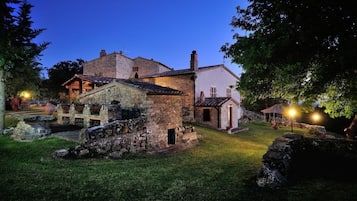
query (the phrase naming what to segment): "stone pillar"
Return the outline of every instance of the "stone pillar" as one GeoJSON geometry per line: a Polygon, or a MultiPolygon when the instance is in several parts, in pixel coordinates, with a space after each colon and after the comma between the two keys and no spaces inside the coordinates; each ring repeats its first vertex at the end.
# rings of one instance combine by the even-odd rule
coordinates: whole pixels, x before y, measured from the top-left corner
{"type": "Polygon", "coordinates": [[[73,104],[70,105],[69,114],[69,122],[71,125],[75,125],[75,113],[76,115],[75,105],[73,104]]]}
{"type": "Polygon", "coordinates": [[[100,123],[100,125],[102,125],[109,122],[109,115],[108,106],[107,106],[103,104],[100,110],[100,113],[99,114],[101,118],[100,123]]]}
{"type": "Polygon", "coordinates": [[[60,103],[57,107],[57,123],[61,125],[63,124],[63,110],[61,105],[60,103]]]}
{"type": "Polygon", "coordinates": [[[91,116],[90,108],[88,104],[85,104],[83,110],[83,126],[86,128],[90,127],[90,114],[91,116]]]}

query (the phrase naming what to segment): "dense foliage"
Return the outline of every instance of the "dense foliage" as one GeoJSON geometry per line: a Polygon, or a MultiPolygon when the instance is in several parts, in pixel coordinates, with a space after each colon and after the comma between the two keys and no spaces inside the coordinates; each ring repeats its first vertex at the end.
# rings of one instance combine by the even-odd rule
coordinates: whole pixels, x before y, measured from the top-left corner
{"type": "Polygon", "coordinates": [[[0,48],[1,60],[1,70],[5,70],[6,86],[6,95],[16,95],[19,91],[27,89],[38,89],[40,82],[40,74],[41,68],[38,58],[43,50],[47,47],[48,43],[37,44],[32,41],[45,29],[32,29],[32,23],[30,16],[32,5],[25,1],[10,1],[2,1],[1,6],[1,35],[0,40],[1,44],[0,48]],[[23,78],[25,74],[26,79],[23,78]]]}
{"type": "Polygon", "coordinates": [[[237,41],[232,44],[225,44],[221,49],[227,56],[232,58],[234,62],[242,65],[244,72],[238,87],[247,103],[268,98],[280,98],[295,102],[302,101],[307,105],[311,105],[318,100],[321,107],[325,107],[327,112],[333,117],[343,116],[350,117],[357,111],[357,62],[355,58],[357,54],[357,8],[352,1],[318,0],[313,1],[293,0],[276,1],[272,0],[249,0],[250,4],[245,8],[237,7],[237,16],[233,17],[231,25],[239,30],[243,30],[245,34],[236,33],[233,38],[237,41]]]}
{"type": "Polygon", "coordinates": [[[63,61],[59,62],[52,67],[48,69],[48,79],[43,81],[43,88],[46,88],[48,93],[47,96],[55,99],[59,98],[59,94],[62,92],[65,93],[68,91],[61,85],[65,82],[71,78],[76,74],[83,74],[83,66],[84,60],[82,59],[78,59],[75,61],[63,61]]]}
{"type": "Polygon", "coordinates": [[[32,6],[25,0],[4,0],[0,2],[0,131],[1,133],[4,124],[4,120],[5,101],[6,95],[16,95],[20,91],[25,89],[37,90],[40,83],[40,63],[38,62],[38,58],[43,50],[47,47],[48,43],[47,42],[39,44],[32,41],[45,29],[35,29],[32,27],[32,23],[30,15],[32,6]]]}

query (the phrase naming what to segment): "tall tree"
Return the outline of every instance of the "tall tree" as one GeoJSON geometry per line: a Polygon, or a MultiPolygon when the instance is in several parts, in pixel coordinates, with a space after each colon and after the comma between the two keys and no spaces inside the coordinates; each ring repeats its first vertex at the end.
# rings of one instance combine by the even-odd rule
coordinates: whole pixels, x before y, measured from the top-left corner
{"type": "Polygon", "coordinates": [[[33,42],[33,39],[37,37],[45,29],[33,29],[30,15],[32,6],[25,0],[5,0],[0,2],[0,79],[0,131],[1,133],[4,127],[5,107],[6,92],[16,94],[17,90],[22,89],[18,86],[33,86],[39,82],[39,64],[37,60],[43,50],[47,47],[48,43],[37,44],[33,42]],[[15,8],[18,8],[18,12],[15,12],[15,8]]]}
{"type": "Polygon", "coordinates": [[[75,61],[63,61],[59,62],[52,67],[48,69],[48,73],[49,79],[45,81],[45,87],[49,90],[47,91],[51,92],[50,97],[54,98],[58,98],[60,92],[66,92],[66,90],[61,84],[73,77],[76,74],[82,74],[83,72],[83,66],[84,60],[82,59],[78,59],[75,61]]]}
{"type": "Polygon", "coordinates": [[[318,0],[309,1],[299,0],[286,0],[282,1],[270,0],[248,0],[250,4],[245,8],[237,7],[237,16],[233,17],[231,24],[236,29],[243,30],[245,34],[234,33],[235,43],[223,45],[221,49],[227,57],[231,57],[234,62],[242,65],[244,72],[238,87],[246,97],[250,96],[249,100],[253,102],[259,99],[270,98],[280,98],[308,103],[319,101],[321,106],[325,107],[327,112],[333,117],[343,116],[350,117],[357,111],[357,62],[355,58],[357,54],[357,8],[352,1],[318,0]]]}

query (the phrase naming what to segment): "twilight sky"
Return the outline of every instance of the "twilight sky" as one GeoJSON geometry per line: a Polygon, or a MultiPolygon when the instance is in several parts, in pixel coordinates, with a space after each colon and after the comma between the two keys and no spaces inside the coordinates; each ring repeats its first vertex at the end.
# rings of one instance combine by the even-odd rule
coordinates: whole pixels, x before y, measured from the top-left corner
{"type": "Polygon", "coordinates": [[[227,42],[233,42],[232,37],[234,33],[230,24],[232,17],[236,15],[236,5],[247,6],[246,0],[28,0],[34,7],[31,12],[34,28],[45,28],[46,30],[37,37],[35,42],[52,42],[44,52],[40,62],[46,67],[51,67],[60,61],[75,60],[80,57],[86,61],[98,58],[101,49],[105,49],[107,53],[118,52],[122,51],[127,57],[134,58],[139,56],[149,59],[153,59],[175,69],[189,68],[189,61],[192,50],[196,50],[198,54],[198,60],[199,66],[215,65],[223,63],[239,76],[241,71],[237,64],[231,64],[230,60],[224,59],[220,47],[227,42]]]}

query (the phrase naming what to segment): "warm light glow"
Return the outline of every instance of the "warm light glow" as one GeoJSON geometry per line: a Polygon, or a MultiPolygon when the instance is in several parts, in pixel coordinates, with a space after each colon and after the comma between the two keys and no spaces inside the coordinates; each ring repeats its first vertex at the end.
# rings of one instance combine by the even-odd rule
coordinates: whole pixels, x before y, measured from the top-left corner
{"type": "Polygon", "coordinates": [[[319,113],[313,113],[312,116],[312,120],[315,122],[319,121],[321,117],[319,113]]]}
{"type": "Polygon", "coordinates": [[[31,97],[31,94],[30,93],[26,91],[22,91],[20,95],[21,96],[27,99],[31,97]]]}
{"type": "Polygon", "coordinates": [[[296,114],[296,110],[294,108],[290,108],[292,109],[289,109],[288,113],[291,118],[293,118],[296,114]]]}

